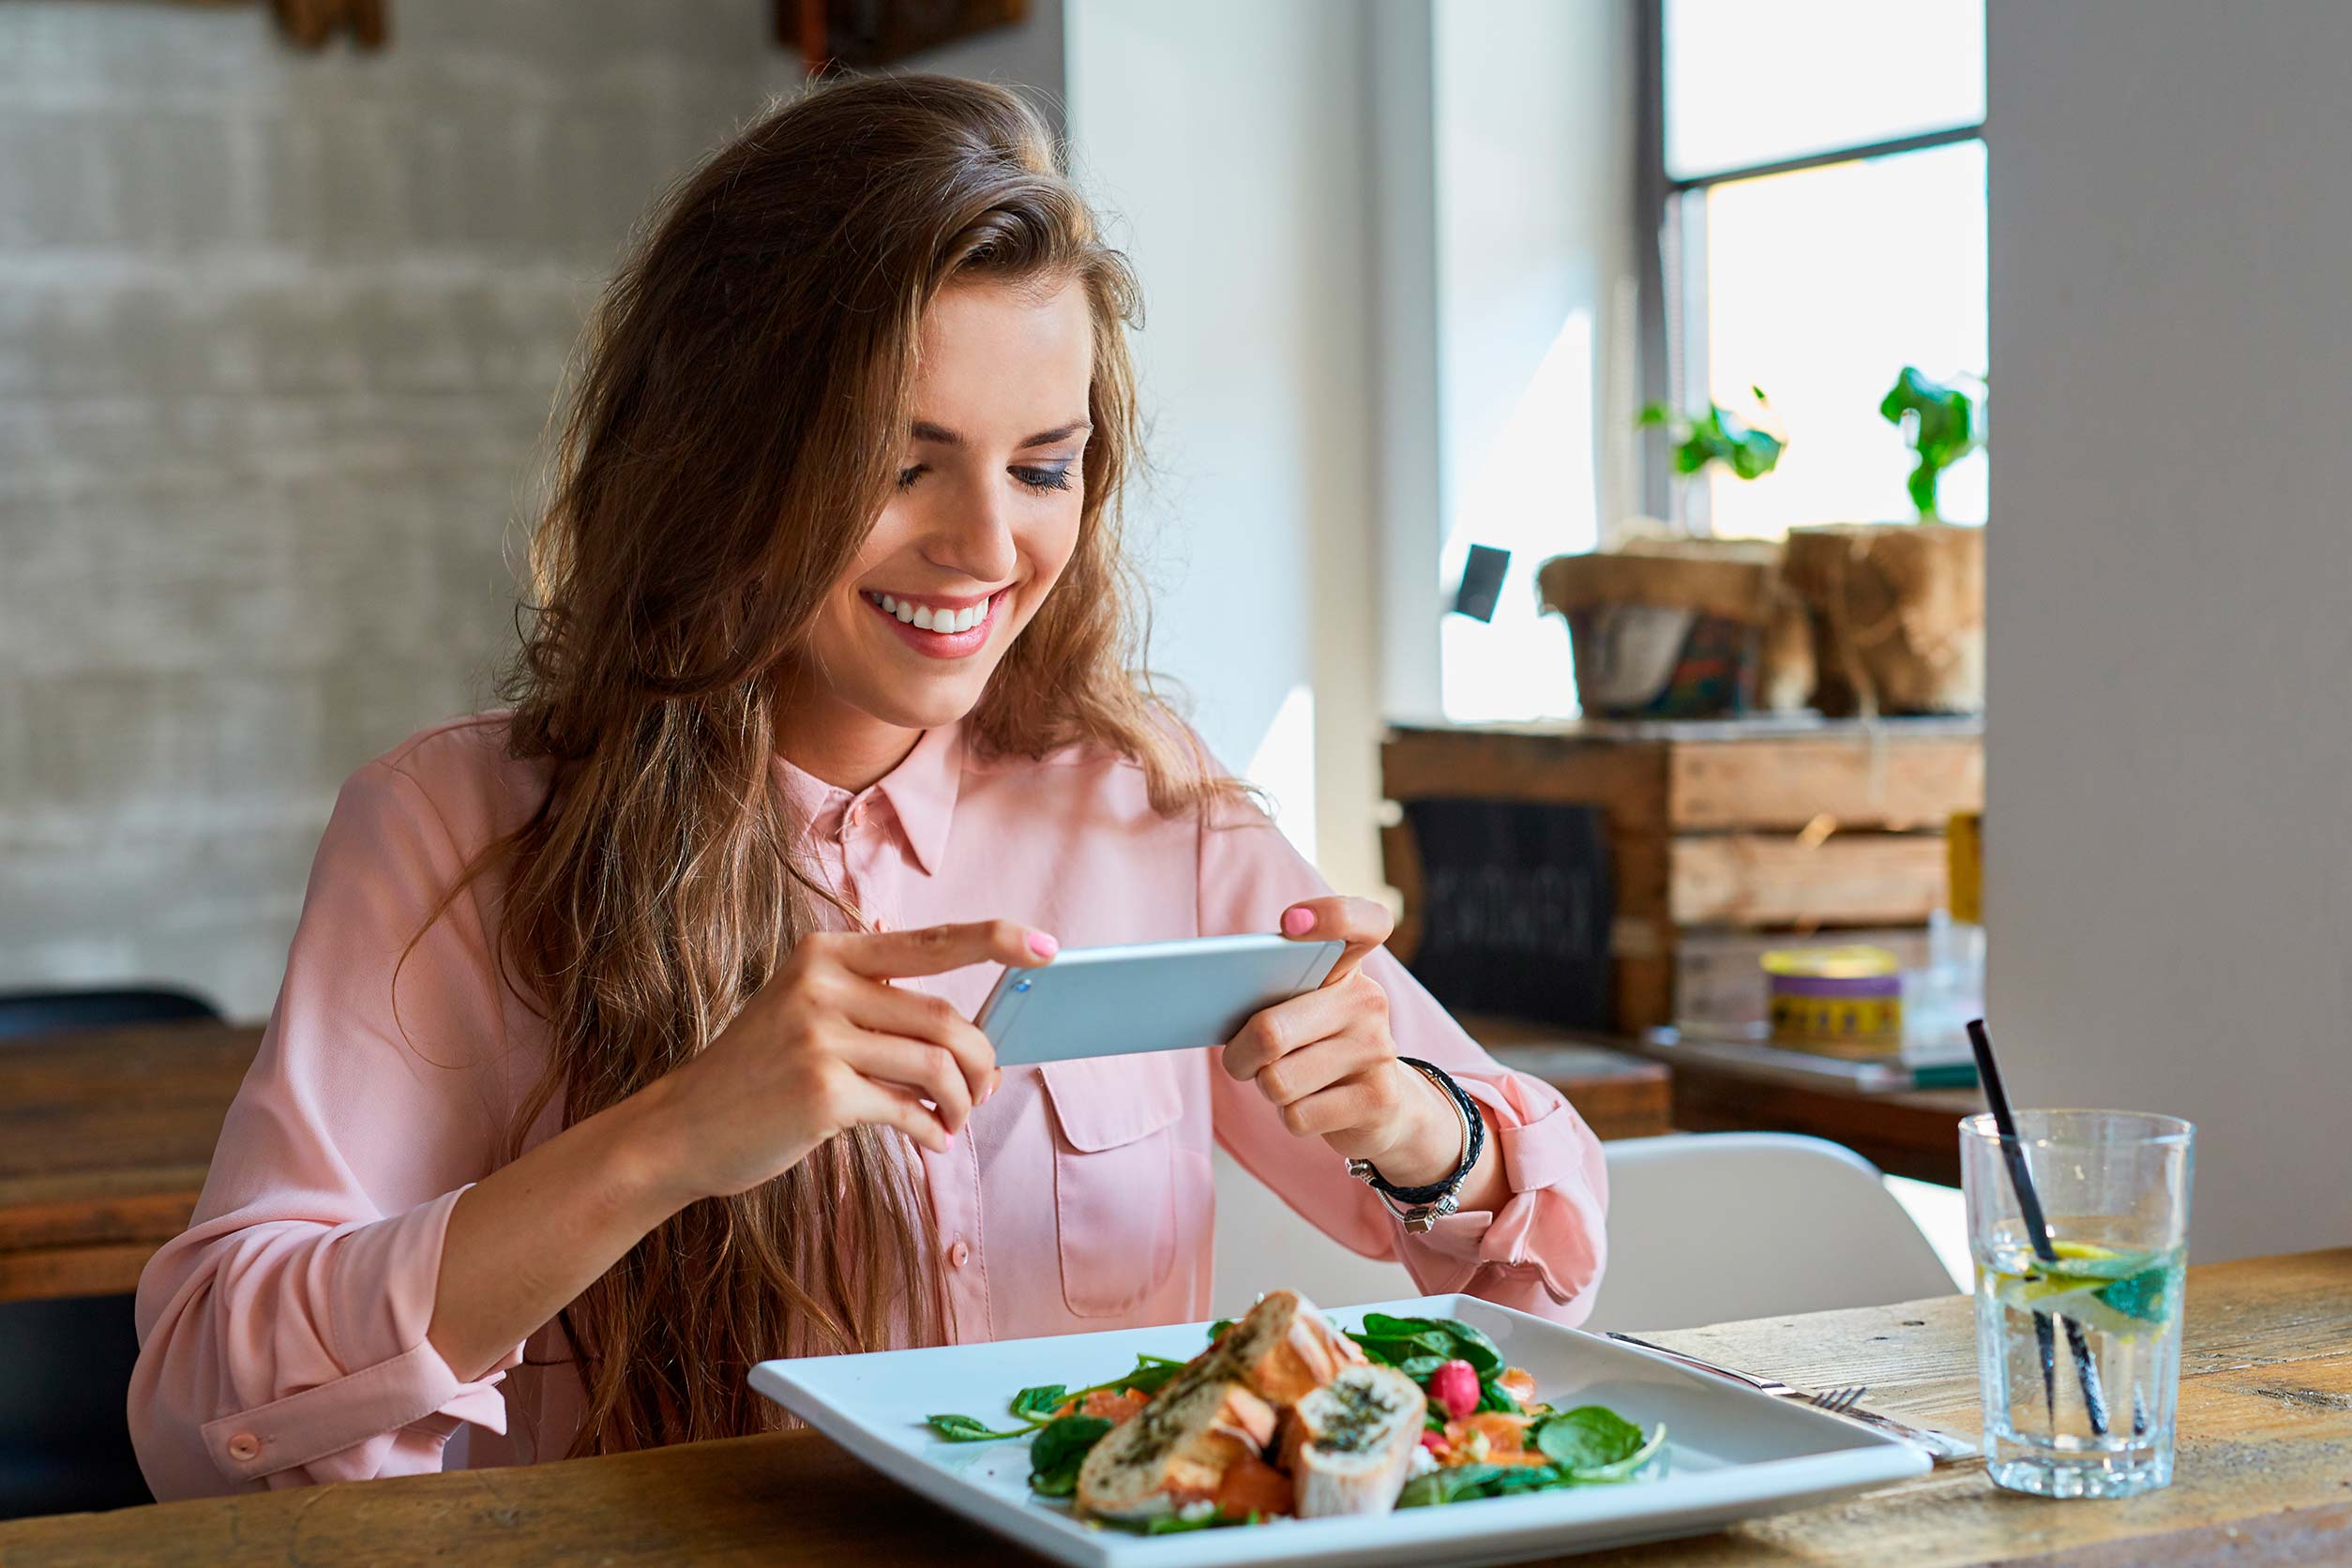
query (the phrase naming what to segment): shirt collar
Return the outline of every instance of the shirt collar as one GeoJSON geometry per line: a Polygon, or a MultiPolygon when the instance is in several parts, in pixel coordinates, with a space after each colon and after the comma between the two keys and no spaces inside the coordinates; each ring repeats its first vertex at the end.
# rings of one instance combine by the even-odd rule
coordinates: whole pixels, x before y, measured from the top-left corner
{"type": "Polygon", "coordinates": [[[857,797],[809,774],[780,756],[776,759],[787,791],[804,823],[817,823],[833,808],[846,809],[866,794],[879,793],[885,799],[921,871],[935,876],[943,863],[960,784],[964,754],[960,724],[949,724],[927,730],[911,751],[889,774],[857,797]]]}

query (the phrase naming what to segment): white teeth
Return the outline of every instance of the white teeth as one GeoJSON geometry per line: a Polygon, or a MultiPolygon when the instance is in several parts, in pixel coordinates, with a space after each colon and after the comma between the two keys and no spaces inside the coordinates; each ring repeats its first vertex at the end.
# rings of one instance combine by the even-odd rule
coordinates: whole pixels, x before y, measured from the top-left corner
{"type": "Polygon", "coordinates": [[[993,602],[993,596],[975,605],[957,610],[916,605],[889,595],[868,593],[868,600],[902,622],[939,635],[953,635],[972,630],[987,620],[993,602]]]}

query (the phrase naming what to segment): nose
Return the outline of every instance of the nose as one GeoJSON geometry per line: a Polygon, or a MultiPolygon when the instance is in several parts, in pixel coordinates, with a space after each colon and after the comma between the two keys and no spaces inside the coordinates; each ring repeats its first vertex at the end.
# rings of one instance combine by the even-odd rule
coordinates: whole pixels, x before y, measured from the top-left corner
{"type": "Polygon", "coordinates": [[[979,581],[1000,584],[1013,577],[1019,552],[1009,499],[996,485],[982,485],[961,495],[924,540],[921,552],[931,565],[979,581]]]}

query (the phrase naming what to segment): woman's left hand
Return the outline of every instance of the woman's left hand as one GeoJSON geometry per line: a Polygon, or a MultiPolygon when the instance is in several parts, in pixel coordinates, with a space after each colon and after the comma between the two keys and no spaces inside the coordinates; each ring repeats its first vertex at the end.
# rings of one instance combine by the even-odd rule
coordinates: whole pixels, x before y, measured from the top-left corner
{"type": "Polygon", "coordinates": [[[1296,1137],[1319,1136],[1343,1157],[1370,1159],[1385,1179],[1399,1186],[1427,1185],[1451,1176],[1461,1155],[1459,1114],[1446,1095],[1419,1072],[1401,1063],[1390,1030],[1386,993],[1359,966],[1389,935],[1394,922],[1384,906],[1366,899],[1331,895],[1295,904],[1283,913],[1282,934],[1298,941],[1344,941],[1348,946],[1320,988],[1257,1013],[1223,1049],[1223,1066],[1235,1080],[1254,1081],[1296,1137]]]}

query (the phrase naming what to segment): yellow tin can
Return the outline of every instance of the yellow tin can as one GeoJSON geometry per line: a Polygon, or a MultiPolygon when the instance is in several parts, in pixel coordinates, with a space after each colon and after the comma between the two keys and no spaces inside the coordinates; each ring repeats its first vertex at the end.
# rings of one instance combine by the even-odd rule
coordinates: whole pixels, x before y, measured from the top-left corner
{"type": "Polygon", "coordinates": [[[1794,1044],[1825,1044],[1898,1050],[1903,1033],[1902,984],[1899,960],[1885,949],[1862,945],[1776,949],[1764,954],[1760,961],[1768,975],[1772,1038],[1794,1044]]]}

